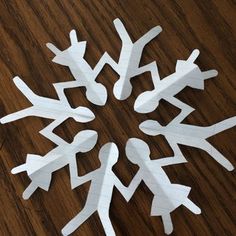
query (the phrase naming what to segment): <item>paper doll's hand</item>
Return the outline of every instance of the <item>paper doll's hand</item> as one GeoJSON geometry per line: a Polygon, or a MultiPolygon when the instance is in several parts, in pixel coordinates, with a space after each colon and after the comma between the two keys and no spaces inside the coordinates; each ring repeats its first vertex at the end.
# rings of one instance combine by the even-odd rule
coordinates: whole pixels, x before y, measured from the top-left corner
{"type": "Polygon", "coordinates": [[[128,202],[130,200],[134,193],[140,183],[142,179],[141,180],[141,176],[139,172],[137,172],[133,179],[131,181],[128,187],[124,186],[122,182],[121,184],[121,182],[116,176],[115,185],[118,190],[119,190],[122,195],[126,200],[128,202]]]}
{"type": "Polygon", "coordinates": [[[81,185],[82,185],[87,182],[92,180],[94,173],[94,171],[91,172],[83,176],[78,176],[74,178],[73,179],[71,182],[71,188],[73,189],[81,185]]]}

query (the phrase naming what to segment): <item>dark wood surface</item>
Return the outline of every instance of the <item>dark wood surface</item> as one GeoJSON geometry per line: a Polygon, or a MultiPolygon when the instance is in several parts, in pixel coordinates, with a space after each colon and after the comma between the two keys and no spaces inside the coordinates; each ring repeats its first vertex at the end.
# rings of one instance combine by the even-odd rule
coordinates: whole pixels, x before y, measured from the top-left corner
{"type": "MultiPolygon", "coordinates": [[[[184,122],[197,125],[207,126],[235,115],[236,87],[236,8],[234,0],[165,1],[151,0],[97,1],[42,1],[0,0],[0,116],[28,107],[30,104],[14,85],[12,79],[17,74],[39,95],[57,98],[52,83],[73,80],[68,68],[55,64],[51,61],[53,54],[44,46],[48,42],[52,42],[63,50],[69,46],[69,31],[76,28],[79,39],[87,41],[86,59],[93,67],[106,50],[117,61],[122,44],[111,22],[118,17],[122,20],[133,39],[137,39],[155,25],[161,25],[164,31],[148,45],[143,53],[142,64],[156,60],[158,64],[161,77],[166,76],[174,71],[176,59],[187,59],[193,49],[198,48],[202,52],[196,62],[202,70],[217,68],[219,74],[217,78],[206,81],[204,90],[185,89],[176,96],[196,109],[184,122]]],[[[64,168],[53,175],[53,179],[49,192],[37,190],[27,202],[20,196],[30,181],[25,173],[13,176],[10,172],[12,168],[24,162],[27,153],[44,155],[55,146],[38,132],[51,121],[35,117],[30,117],[15,122],[0,126],[0,169],[1,182],[0,201],[1,207],[0,234],[24,236],[29,235],[59,235],[63,226],[83,208],[90,183],[71,191],[69,181],[68,168],[64,168]]],[[[163,137],[148,137],[139,131],[138,124],[148,118],[156,119],[165,125],[180,111],[167,103],[161,102],[159,108],[147,115],[138,114],[133,111],[133,104],[137,96],[143,91],[152,89],[150,74],[146,73],[133,79],[134,90],[130,98],[125,101],[117,101],[112,94],[112,86],[119,76],[107,65],[98,78],[108,89],[109,97],[106,107],[98,107],[86,101],[83,89],[72,89],[66,92],[73,107],[81,105],[91,107],[97,118],[88,124],[79,124],[70,118],[54,131],[68,141],[72,141],[74,134],[85,128],[91,128],[98,131],[99,137],[96,147],[88,153],[78,156],[78,170],[81,175],[100,167],[97,155],[101,146],[107,142],[112,141],[118,145],[120,152],[120,158],[114,170],[124,183],[128,185],[138,168],[127,161],[124,151],[126,141],[131,137],[140,137],[150,145],[153,158],[170,156],[172,151],[163,137]]],[[[165,169],[172,182],[192,186],[190,197],[202,210],[202,215],[194,215],[182,206],[173,212],[174,235],[236,235],[235,172],[228,172],[203,151],[185,146],[180,146],[189,163],[166,167],[165,169]]],[[[110,216],[117,235],[164,235],[160,217],[150,217],[152,194],[142,182],[129,204],[125,200],[115,188],[111,205],[110,216]]],[[[236,129],[232,128],[208,140],[236,166],[235,158],[236,154],[236,129]]],[[[77,230],[73,235],[105,235],[97,214],[95,214],[77,230]]]]}

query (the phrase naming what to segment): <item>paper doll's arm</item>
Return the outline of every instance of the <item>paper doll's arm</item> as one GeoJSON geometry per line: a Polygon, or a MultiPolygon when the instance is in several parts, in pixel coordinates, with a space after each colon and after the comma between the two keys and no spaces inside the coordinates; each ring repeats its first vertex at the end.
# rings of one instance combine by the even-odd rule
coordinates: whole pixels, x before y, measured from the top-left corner
{"type": "Polygon", "coordinates": [[[122,42],[128,42],[132,43],[132,40],[131,40],[129,35],[122,22],[118,19],[118,18],[113,21],[113,22],[117,32],[118,33],[120,38],[121,38],[122,42]]]}
{"type": "Polygon", "coordinates": [[[90,172],[83,176],[78,176],[77,167],[76,159],[73,160],[73,161],[69,163],[70,175],[71,181],[71,185],[72,189],[73,189],[81,185],[82,185],[87,182],[93,180],[93,178],[96,178],[96,170],[90,172]]]}
{"type": "MultiPolygon", "coordinates": [[[[29,199],[32,194],[37,190],[38,186],[34,181],[32,181],[25,190],[22,195],[23,199],[25,200],[29,199]]],[[[13,174],[17,174],[24,171],[27,171],[28,167],[26,162],[25,164],[20,165],[12,169],[11,172],[13,174]]]]}
{"type": "Polygon", "coordinates": [[[141,74],[145,72],[150,71],[151,73],[152,79],[154,86],[155,89],[159,84],[160,80],[160,78],[157,65],[156,62],[153,62],[151,63],[138,68],[137,71],[137,72],[134,76],[141,74]]]}
{"type": "Polygon", "coordinates": [[[173,96],[174,97],[165,98],[165,100],[172,104],[180,109],[181,109],[181,112],[167,125],[172,125],[181,123],[193,110],[194,112],[194,108],[193,108],[186,104],[181,101],[173,96]]]}
{"type": "Polygon", "coordinates": [[[73,88],[80,87],[80,85],[78,81],[70,81],[66,82],[54,83],[53,85],[55,89],[58,96],[59,100],[65,104],[69,104],[68,100],[65,94],[64,90],[69,88],[73,88]]]}
{"type": "Polygon", "coordinates": [[[34,93],[28,86],[20,77],[17,76],[13,78],[14,83],[16,86],[33,105],[35,98],[36,100],[39,96],[34,93]]]}
{"type": "MultiPolygon", "coordinates": [[[[6,116],[2,118],[1,118],[0,122],[3,123],[1,124],[10,122],[29,116],[33,116],[35,113],[34,106],[32,106],[31,107],[15,112],[6,116]]],[[[22,80],[17,76],[13,78],[14,83],[16,86],[22,93],[31,103],[32,105],[34,104],[34,100],[38,97],[25,83],[23,80],[22,80]]]]}
{"type": "Polygon", "coordinates": [[[78,169],[76,159],[76,154],[74,157],[70,159],[69,166],[70,177],[71,183],[71,188],[73,189],[91,180],[92,180],[96,170],[88,173],[86,175],[82,176],[78,176],[78,169]]]}
{"type": "Polygon", "coordinates": [[[101,71],[105,65],[105,64],[109,64],[115,71],[117,71],[118,67],[117,63],[113,60],[107,52],[105,52],[96,65],[93,70],[93,78],[96,78],[101,71]]]}
{"type": "Polygon", "coordinates": [[[162,31],[162,28],[160,26],[156,26],[154,27],[146,33],[137,41],[136,41],[135,45],[136,43],[138,47],[142,48],[153,39],[162,31]]]}
{"type": "Polygon", "coordinates": [[[39,133],[45,137],[50,140],[54,143],[59,146],[64,145],[68,145],[68,143],[53,132],[54,129],[66,120],[66,117],[59,117],[59,118],[50,123],[50,124],[40,131],[39,133]]]}
{"type": "Polygon", "coordinates": [[[128,202],[130,200],[138,186],[142,180],[142,177],[139,171],[138,171],[130,183],[128,187],[124,186],[118,178],[117,176],[115,180],[115,185],[117,189],[118,189],[126,200],[128,202]]]}
{"type": "Polygon", "coordinates": [[[183,155],[177,143],[167,138],[167,140],[172,149],[174,153],[174,156],[170,157],[163,158],[155,160],[154,159],[154,163],[158,163],[161,167],[170,165],[183,163],[187,162],[187,161],[183,155]]]}

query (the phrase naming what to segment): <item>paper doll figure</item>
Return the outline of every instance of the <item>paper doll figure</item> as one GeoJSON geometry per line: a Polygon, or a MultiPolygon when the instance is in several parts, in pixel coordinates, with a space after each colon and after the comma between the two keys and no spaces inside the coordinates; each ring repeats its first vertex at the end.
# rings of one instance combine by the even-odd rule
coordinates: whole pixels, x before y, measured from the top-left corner
{"type": "Polygon", "coordinates": [[[187,186],[176,184],[172,184],[169,179],[162,167],[168,165],[179,163],[182,161],[185,162],[185,158],[180,156],[176,157],[163,158],[155,160],[150,160],[150,150],[147,144],[143,141],[136,138],[132,138],[127,141],[126,147],[126,154],[128,159],[133,163],[138,165],[139,169],[131,182],[129,186],[130,198],[137,188],[141,181],[143,181],[154,195],[151,208],[151,216],[161,216],[164,226],[164,230],[166,234],[170,234],[173,230],[173,226],[171,218],[170,213],[180,206],[183,205],[191,211],[196,214],[200,214],[201,212],[200,208],[191,201],[188,197],[191,188],[187,186]]]}
{"type": "Polygon", "coordinates": [[[199,50],[195,49],[190,56],[186,61],[182,60],[178,60],[176,66],[176,72],[168,76],[161,80],[157,71],[158,79],[154,81],[154,89],[151,91],[147,91],[139,95],[135,102],[134,106],[134,110],[140,113],[148,113],[154,111],[158,107],[160,99],[163,99],[174,105],[178,107],[178,99],[174,97],[177,94],[187,86],[198,89],[204,89],[204,80],[217,76],[218,72],[215,70],[210,70],[202,72],[198,66],[194,62],[200,53],[199,50]]]}
{"type": "Polygon", "coordinates": [[[71,185],[72,189],[78,176],[77,171],[76,154],[80,152],[84,153],[90,151],[95,145],[97,141],[97,132],[92,130],[83,130],[76,135],[72,143],[68,143],[58,146],[49,152],[43,157],[38,155],[30,154],[27,155],[26,163],[12,169],[12,173],[15,174],[26,171],[29,177],[32,181],[28,187],[24,190],[23,197],[24,199],[28,199],[36,190],[38,188],[45,189],[43,190],[48,191],[52,177],[52,173],[59,169],[60,169],[69,164],[70,176],[71,185]]]}
{"type": "Polygon", "coordinates": [[[114,25],[122,41],[122,46],[120,56],[117,64],[108,54],[104,55],[106,59],[104,59],[118,74],[120,76],[118,80],[115,84],[113,90],[115,97],[119,100],[124,100],[129,97],[132,91],[132,86],[130,82],[130,79],[135,76],[142,74],[142,73],[150,71],[152,75],[152,79],[155,80],[157,79],[157,69],[156,62],[151,63],[140,67],[140,62],[142,55],[143,50],[146,44],[147,44],[161,32],[162,30],[160,26],[157,26],[153,28],[135,42],[133,43],[129,35],[121,21],[118,19],[114,19],[114,25]]]}
{"type": "Polygon", "coordinates": [[[160,135],[164,135],[167,140],[171,146],[175,146],[179,144],[195,147],[201,149],[205,151],[221,165],[227,169],[228,171],[232,171],[234,168],[232,164],[214,147],[207,141],[207,137],[208,138],[230,128],[234,127],[236,124],[236,116],[227,119],[207,127],[203,127],[186,124],[180,123],[192,112],[192,108],[191,110],[186,108],[168,124],[165,126],[161,126],[157,121],[153,120],[147,120],[143,122],[139,125],[140,130],[144,132],[145,134],[153,136],[160,135]]]}
{"type": "MultiPolygon", "coordinates": [[[[39,132],[45,136],[52,141],[53,137],[55,137],[63,143],[61,139],[52,132],[53,129],[62,123],[67,119],[71,117],[78,122],[85,123],[90,121],[94,119],[95,117],[92,111],[85,107],[80,106],[74,109],[70,105],[65,95],[59,92],[58,94],[59,100],[43,97],[36,95],[19,77],[15,77],[13,80],[18,89],[19,89],[32,104],[32,106],[28,108],[19,111],[8,115],[0,119],[0,121],[2,124],[14,121],[26,117],[30,116],[34,116],[46,118],[55,120],[51,124],[41,131],[39,132]]],[[[59,89],[59,87],[56,88],[59,89]]]]}
{"type": "Polygon", "coordinates": [[[99,153],[99,157],[101,164],[100,168],[85,175],[77,178],[77,183],[75,183],[74,187],[81,185],[86,182],[91,181],[90,187],[85,205],[81,212],[76,215],[62,230],[62,235],[69,235],[74,231],[84,222],[95,212],[97,211],[102,224],[106,235],[110,236],[114,236],[115,234],[112,224],[109,217],[109,210],[114,186],[121,192],[124,197],[128,196],[128,190],[120,181],[112,171],[112,166],[117,162],[119,153],[117,146],[113,143],[107,143],[101,148],[99,153]]]}
{"type": "Polygon", "coordinates": [[[71,46],[63,51],[60,50],[50,43],[46,44],[49,49],[55,54],[55,56],[52,61],[61,65],[68,66],[72,74],[76,81],[72,81],[59,83],[54,84],[55,87],[59,86],[62,91],[67,88],[84,87],[86,88],[86,96],[89,101],[94,104],[101,106],[105,105],[107,98],[107,92],[105,87],[101,83],[95,82],[96,78],[106,62],[106,52],[101,59],[102,61],[97,64],[93,70],[84,58],[86,47],[86,41],[78,42],[76,31],[72,30],[70,33],[71,46]]]}

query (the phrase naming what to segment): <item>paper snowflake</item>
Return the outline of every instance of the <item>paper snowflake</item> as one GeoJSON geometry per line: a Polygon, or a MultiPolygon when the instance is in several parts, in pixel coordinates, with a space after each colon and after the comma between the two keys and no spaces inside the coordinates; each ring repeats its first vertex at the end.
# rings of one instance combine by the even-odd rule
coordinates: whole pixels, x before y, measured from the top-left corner
{"type": "Polygon", "coordinates": [[[84,58],[86,47],[86,41],[79,42],[74,29],[70,33],[71,46],[63,51],[50,43],[46,45],[55,55],[53,62],[63,65],[68,66],[75,80],[67,82],[53,84],[59,99],[53,99],[40,96],[34,93],[19,77],[15,77],[13,81],[17,87],[33,105],[28,108],[8,115],[0,119],[1,123],[11,122],[29,116],[35,116],[54,120],[47,127],[39,132],[58,146],[43,156],[27,154],[26,163],[12,169],[13,174],[26,171],[31,180],[30,184],[23,193],[23,198],[27,199],[34,193],[37,188],[48,190],[51,182],[52,173],[69,164],[71,186],[73,189],[88,181],[92,181],[86,203],[82,211],[69,222],[62,230],[62,235],[68,235],[74,231],[97,210],[106,235],[116,235],[108,214],[114,186],[118,189],[128,202],[142,180],[154,195],[151,210],[151,216],[161,216],[163,221],[165,233],[169,234],[173,231],[173,227],[170,213],[182,204],[195,214],[200,214],[202,210],[188,198],[191,187],[171,183],[163,168],[165,166],[187,162],[179,148],[178,144],[196,147],[204,150],[221,165],[230,171],[234,169],[232,164],[215,148],[205,139],[236,125],[236,117],[230,118],[208,127],[201,127],[181,123],[194,109],[177,99],[175,95],[187,86],[198,89],[204,89],[204,80],[217,76],[217,71],[211,70],[202,72],[194,62],[200,52],[195,49],[186,61],[182,60],[177,61],[176,72],[161,80],[158,73],[158,69],[155,61],[141,67],[139,66],[144,47],[162,31],[161,27],[157,25],[135,42],[133,42],[121,21],[116,18],[114,25],[122,42],[122,46],[118,63],[105,52],[93,70],[84,58]],[[139,166],[139,170],[134,177],[128,187],[124,186],[117,176],[112,172],[112,167],[118,160],[119,152],[115,143],[107,143],[100,149],[99,158],[101,164],[100,168],[83,176],[79,176],[77,172],[76,154],[80,152],[87,152],[95,146],[98,136],[97,132],[93,130],[83,130],[76,135],[71,143],[66,142],[52,131],[68,118],[73,118],[76,122],[86,123],[96,118],[89,108],[84,107],[72,108],[69,103],[64,93],[64,89],[86,87],[86,98],[92,103],[99,106],[106,106],[107,96],[107,89],[100,83],[96,82],[97,77],[106,63],[119,75],[118,81],[114,84],[113,93],[117,99],[124,100],[129,97],[132,91],[132,86],[130,82],[132,78],[145,72],[150,72],[154,86],[153,90],[142,93],[135,101],[134,110],[140,113],[148,113],[156,109],[161,98],[179,108],[181,112],[167,126],[162,126],[155,120],[146,120],[138,126],[145,134],[155,136],[160,134],[165,136],[174,153],[173,157],[165,157],[155,160],[151,160],[149,146],[142,140],[135,138],[130,138],[126,145],[126,155],[131,162],[139,166]]]}

